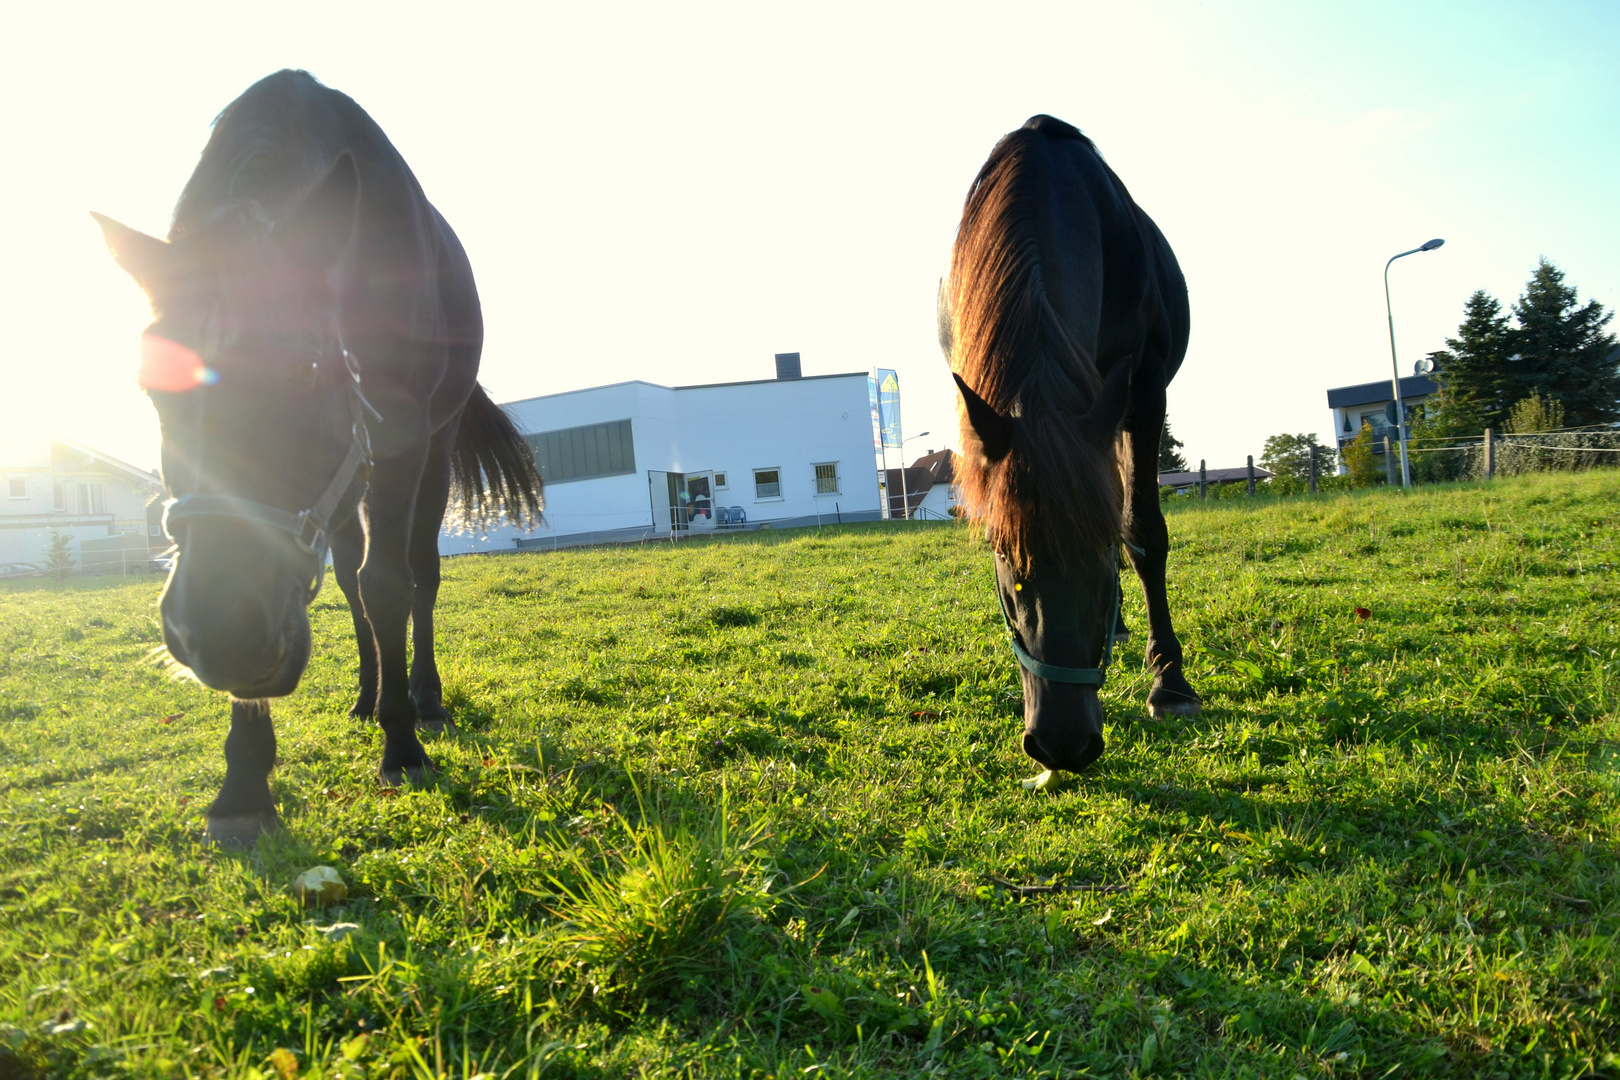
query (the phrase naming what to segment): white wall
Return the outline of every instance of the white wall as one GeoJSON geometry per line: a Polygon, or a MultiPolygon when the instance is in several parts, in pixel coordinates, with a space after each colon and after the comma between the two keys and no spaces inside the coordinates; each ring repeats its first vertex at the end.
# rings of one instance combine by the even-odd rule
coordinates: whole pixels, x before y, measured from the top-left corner
{"type": "Polygon", "coordinates": [[[136,480],[87,452],[51,439],[39,438],[0,443],[0,562],[44,563],[46,545],[53,530],[72,537],[75,566],[79,564],[78,541],[123,533],[147,534],[145,502],[157,488],[157,480],[136,480]],[[53,483],[100,485],[103,514],[56,510],[53,483]],[[10,480],[23,480],[26,495],[19,499],[10,497],[10,480]]]}
{"type": "Polygon", "coordinates": [[[440,536],[442,554],[512,549],[519,538],[531,540],[642,527],[662,533],[668,525],[655,520],[648,472],[724,472],[729,485],[714,492],[717,505],[743,507],[750,524],[796,518],[879,512],[880,500],[866,375],[670,388],[639,381],[509,403],[505,407],[525,434],[631,419],[636,471],[629,475],[547,484],[545,523],[524,532],[508,526],[473,535],[448,529],[440,536]],[[753,477],[756,468],[780,469],[781,497],[772,499],[757,498],[753,477]],[[839,491],[817,495],[814,464],[837,463],[839,491]]]}
{"type": "Polygon", "coordinates": [[[958,505],[959,489],[955,483],[949,484],[936,484],[931,487],[919,504],[915,515],[919,518],[932,520],[940,516],[949,516],[952,508],[958,505]]]}

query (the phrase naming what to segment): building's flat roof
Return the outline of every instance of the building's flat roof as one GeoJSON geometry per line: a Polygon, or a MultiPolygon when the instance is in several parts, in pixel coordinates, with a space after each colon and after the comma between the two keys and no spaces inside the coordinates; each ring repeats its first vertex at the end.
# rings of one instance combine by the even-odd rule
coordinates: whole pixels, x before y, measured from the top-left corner
{"type": "Polygon", "coordinates": [[[662,390],[672,390],[676,391],[773,383],[789,383],[828,379],[859,377],[864,379],[870,375],[867,371],[803,376],[796,379],[778,379],[774,378],[673,386],[652,383],[645,380],[626,380],[621,382],[511,400],[501,404],[505,407],[576,394],[587,393],[623,386],[642,385],[662,390]]]}
{"type": "MultiPolygon", "coordinates": [[[[1327,389],[1328,404],[1330,408],[1348,407],[1392,400],[1391,381],[1379,381],[1336,388],[1327,389]]],[[[1408,376],[1400,379],[1400,388],[1403,398],[1414,398],[1434,394],[1439,387],[1430,376],[1408,376]]]]}

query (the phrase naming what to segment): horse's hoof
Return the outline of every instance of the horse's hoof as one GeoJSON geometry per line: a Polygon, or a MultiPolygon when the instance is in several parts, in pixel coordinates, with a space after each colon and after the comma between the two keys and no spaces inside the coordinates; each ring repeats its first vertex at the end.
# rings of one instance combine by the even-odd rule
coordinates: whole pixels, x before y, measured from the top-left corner
{"type": "Polygon", "coordinates": [[[258,813],[244,815],[213,817],[206,819],[205,838],[210,845],[225,847],[250,847],[262,836],[276,831],[280,828],[277,814],[273,811],[263,811],[258,813]]]}
{"type": "Polygon", "coordinates": [[[432,767],[432,762],[422,765],[398,768],[380,767],[378,775],[380,780],[387,788],[398,788],[406,784],[421,785],[427,783],[432,767]]]}
{"type": "Polygon", "coordinates": [[[1171,691],[1159,690],[1150,695],[1148,703],[1150,714],[1154,719],[1163,719],[1171,717],[1189,717],[1198,715],[1202,708],[1202,701],[1195,696],[1182,695],[1171,691]]]}
{"type": "Polygon", "coordinates": [[[348,711],[348,717],[355,720],[368,721],[374,719],[374,708],[357,703],[348,711]]]}
{"type": "Polygon", "coordinates": [[[434,735],[455,735],[459,730],[449,716],[440,717],[419,717],[416,727],[418,731],[434,735]]]}
{"type": "Polygon", "coordinates": [[[1131,640],[1131,633],[1128,630],[1120,632],[1116,632],[1113,639],[1115,646],[1126,644],[1131,640]]]}

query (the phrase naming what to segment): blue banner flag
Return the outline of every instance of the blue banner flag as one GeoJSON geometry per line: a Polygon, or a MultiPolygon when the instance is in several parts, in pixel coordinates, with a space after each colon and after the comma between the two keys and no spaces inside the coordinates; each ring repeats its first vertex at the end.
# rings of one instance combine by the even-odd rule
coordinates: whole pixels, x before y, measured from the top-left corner
{"type": "Polygon", "coordinates": [[[900,400],[900,392],[896,370],[879,368],[877,372],[881,434],[881,445],[886,448],[902,448],[900,400]]]}

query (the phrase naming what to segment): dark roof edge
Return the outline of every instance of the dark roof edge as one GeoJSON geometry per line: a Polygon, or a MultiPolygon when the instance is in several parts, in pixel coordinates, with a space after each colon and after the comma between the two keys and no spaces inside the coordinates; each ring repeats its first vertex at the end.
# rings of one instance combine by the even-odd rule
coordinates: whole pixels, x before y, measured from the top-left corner
{"type": "MultiPolygon", "coordinates": [[[[1365,404],[1391,399],[1389,380],[1327,389],[1328,407],[1334,408],[1365,404]]],[[[1400,379],[1400,388],[1403,396],[1421,396],[1435,393],[1438,387],[1434,380],[1428,376],[1407,376],[1400,379]]]]}

